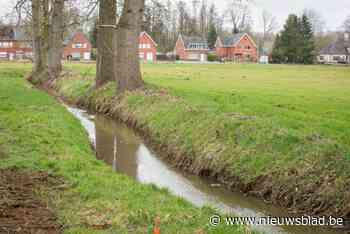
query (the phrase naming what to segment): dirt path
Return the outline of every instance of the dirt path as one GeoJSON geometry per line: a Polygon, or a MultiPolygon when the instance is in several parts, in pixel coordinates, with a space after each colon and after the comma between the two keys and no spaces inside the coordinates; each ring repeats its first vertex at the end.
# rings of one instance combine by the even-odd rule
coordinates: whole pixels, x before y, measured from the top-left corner
{"type": "Polygon", "coordinates": [[[50,176],[44,173],[32,173],[20,171],[12,169],[13,170],[0,170],[0,233],[17,233],[30,234],[34,233],[57,234],[62,232],[54,214],[47,206],[47,204],[39,199],[35,192],[39,185],[49,185],[53,181],[50,176]]]}

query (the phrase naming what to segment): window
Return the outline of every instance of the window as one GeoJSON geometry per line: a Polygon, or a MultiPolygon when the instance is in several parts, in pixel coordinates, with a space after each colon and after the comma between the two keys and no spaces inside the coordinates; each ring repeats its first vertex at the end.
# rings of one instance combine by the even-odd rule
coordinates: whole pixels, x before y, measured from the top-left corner
{"type": "Polygon", "coordinates": [[[207,45],[204,43],[191,43],[189,46],[190,49],[207,49],[207,45]]]}
{"type": "Polygon", "coordinates": [[[13,43],[11,42],[0,42],[0,47],[3,48],[11,48],[13,45],[13,43]]]}
{"type": "Polygon", "coordinates": [[[81,43],[75,43],[77,44],[73,44],[72,47],[73,48],[83,48],[83,44],[81,43]]]}
{"type": "Polygon", "coordinates": [[[147,48],[150,49],[151,47],[151,45],[150,44],[146,44],[147,48]]]}
{"type": "Polygon", "coordinates": [[[139,59],[144,59],[144,53],[142,52],[140,53],[139,54],[139,59]]]}
{"type": "Polygon", "coordinates": [[[8,56],[7,52],[0,52],[0,58],[7,58],[7,54],[8,56]]]}

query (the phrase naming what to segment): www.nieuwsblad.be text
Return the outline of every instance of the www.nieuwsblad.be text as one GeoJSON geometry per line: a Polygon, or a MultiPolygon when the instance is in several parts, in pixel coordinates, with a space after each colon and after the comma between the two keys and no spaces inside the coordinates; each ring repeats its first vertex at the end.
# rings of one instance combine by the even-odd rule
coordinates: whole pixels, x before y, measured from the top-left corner
{"type": "Polygon", "coordinates": [[[336,218],[331,216],[329,217],[324,216],[320,217],[305,216],[297,217],[274,217],[270,216],[264,217],[223,217],[218,215],[214,215],[210,217],[209,222],[211,226],[226,225],[230,226],[237,225],[260,225],[283,226],[345,226],[346,222],[344,218],[336,218]]]}

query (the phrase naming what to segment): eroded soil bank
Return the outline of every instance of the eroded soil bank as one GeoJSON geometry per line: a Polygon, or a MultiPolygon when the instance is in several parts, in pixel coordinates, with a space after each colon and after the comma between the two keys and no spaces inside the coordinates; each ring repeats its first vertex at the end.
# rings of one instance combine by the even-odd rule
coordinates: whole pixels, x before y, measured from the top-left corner
{"type": "Polygon", "coordinates": [[[36,233],[57,234],[62,233],[62,227],[58,222],[56,216],[45,201],[40,198],[37,193],[39,189],[47,188],[51,186],[57,185],[58,181],[46,173],[32,172],[13,169],[2,169],[0,172],[0,233],[20,233],[27,234],[36,233]]]}
{"type": "MultiPolygon", "coordinates": [[[[320,158],[332,160],[336,157],[343,161],[343,151],[332,141],[317,135],[303,136],[303,141],[308,144],[308,149],[302,149],[295,146],[295,154],[305,158],[294,163],[292,167],[283,168],[270,168],[270,173],[257,175],[247,171],[239,171],[233,165],[231,155],[240,155],[237,161],[238,166],[247,158],[257,155],[262,147],[267,147],[260,152],[267,152],[274,145],[265,145],[243,148],[239,145],[231,150],[230,145],[225,145],[221,138],[234,129],[225,129],[225,122],[220,124],[221,116],[226,121],[235,121],[242,126],[247,125],[249,130],[251,118],[240,114],[220,116],[213,122],[210,118],[206,120],[205,115],[212,115],[205,110],[200,110],[178,97],[169,95],[166,91],[155,88],[126,94],[117,98],[114,93],[115,84],[111,83],[96,91],[83,80],[87,78],[65,76],[56,81],[47,83],[45,87],[56,91],[58,95],[84,108],[110,116],[125,123],[136,130],[147,139],[152,146],[166,155],[168,160],[178,167],[194,174],[213,178],[233,190],[237,190],[289,209],[291,213],[307,214],[316,216],[323,215],[350,218],[350,191],[348,186],[350,179],[346,173],[347,164],[342,165],[343,173],[340,173],[339,165],[332,167],[336,162],[324,164],[319,163],[320,159],[313,161],[308,160],[312,152],[320,158]],[[182,118],[178,116],[202,116],[203,123],[190,119],[182,118]],[[196,130],[198,134],[191,132],[186,133],[183,122],[196,130]],[[161,115],[168,117],[168,121],[157,124],[161,115]],[[76,84],[79,80],[79,85],[66,85],[74,79],[76,84]],[[190,144],[180,137],[192,138],[190,144]],[[212,126],[217,124],[217,129],[212,130],[212,126]],[[73,96],[69,94],[81,92],[73,96]],[[88,88],[82,89],[85,84],[88,88]]],[[[272,137],[284,139],[284,132],[278,132],[272,137]]],[[[270,131],[263,128],[260,133],[264,139],[264,131],[270,131]]],[[[241,138],[245,138],[249,133],[242,132],[241,138]]],[[[270,135],[266,137],[267,144],[272,144],[269,140],[270,135]]],[[[260,131],[253,126],[252,131],[260,131]]]]}

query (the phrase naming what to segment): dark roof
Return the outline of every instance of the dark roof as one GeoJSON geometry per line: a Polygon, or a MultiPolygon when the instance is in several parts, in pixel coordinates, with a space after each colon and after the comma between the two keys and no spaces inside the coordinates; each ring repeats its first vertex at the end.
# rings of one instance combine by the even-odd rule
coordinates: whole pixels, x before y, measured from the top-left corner
{"type": "Polygon", "coordinates": [[[0,40],[13,40],[15,36],[14,27],[10,26],[0,26],[0,40]]]}
{"type": "Polygon", "coordinates": [[[30,40],[30,38],[28,35],[24,26],[15,26],[8,25],[4,26],[0,26],[0,40],[17,40],[19,41],[30,40]]]}
{"type": "Polygon", "coordinates": [[[70,42],[74,37],[76,33],[77,32],[69,32],[67,36],[64,37],[63,43],[64,45],[68,45],[70,42]]]}
{"type": "Polygon", "coordinates": [[[322,49],[321,48],[320,54],[331,55],[346,55],[350,54],[350,49],[349,51],[350,46],[350,42],[345,42],[344,40],[340,40],[338,39],[337,41],[330,44],[326,47],[322,49]]]}
{"type": "Polygon", "coordinates": [[[232,47],[230,46],[234,45],[239,42],[239,40],[246,34],[244,33],[239,33],[235,34],[223,37],[221,40],[221,41],[223,45],[223,47],[232,47]]]}
{"type": "Polygon", "coordinates": [[[197,48],[193,48],[195,44],[199,44],[203,46],[202,50],[203,49],[209,49],[208,44],[208,43],[207,39],[201,37],[191,36],[185,36],[181,35],[181,37],[184,43],[185,48],[188,49],[195,49],[197,48]]]}

